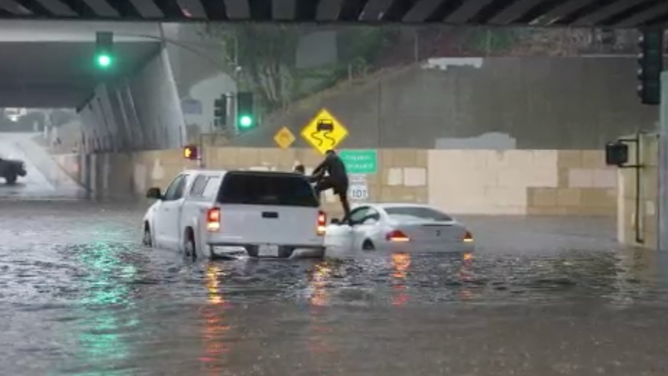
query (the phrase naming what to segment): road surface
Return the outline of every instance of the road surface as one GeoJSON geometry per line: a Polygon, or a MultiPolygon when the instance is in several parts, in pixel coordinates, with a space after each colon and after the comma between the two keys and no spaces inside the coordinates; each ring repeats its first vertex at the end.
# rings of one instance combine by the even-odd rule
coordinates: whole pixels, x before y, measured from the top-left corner
{"type": "Polygon", "coordinates": [[[482,248],[472,260],[434,256],[335,256],[324,261],[240,261],[191,264],[169,251],[145,249],[139,245],[142,208],[120,204],[36,199],[20,201],[0,201],[0,334],[0,368],[5,375],[190,375],[244,375],[448,376],[668,375],[666,293],[665,263],[649,252],[615,249],[612,223],[593,219],[555,219],[461,218],[471,225],[482,248]]]}

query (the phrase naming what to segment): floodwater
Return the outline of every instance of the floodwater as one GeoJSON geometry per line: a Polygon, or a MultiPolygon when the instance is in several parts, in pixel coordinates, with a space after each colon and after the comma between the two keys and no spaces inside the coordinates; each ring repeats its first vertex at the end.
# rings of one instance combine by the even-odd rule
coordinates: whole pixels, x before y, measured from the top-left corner
{"type": "Polygon", "coordinates": [[[277,375],[365,375],[540,376],[563,375],[667,375],[668,369],[666,262],[652,252],[617,248],[614,239],[614,224],[600,219],[461,217],[471,228],[480,246],[475,255],[464,256],[393,254],[332,254],[324,261],[283,261],[247,260],[189,263],[176,253],[140,247],[142,207],[128,204],[45,199],[20,201],[0,200],[0,367],[3,375],[277,375]]]}

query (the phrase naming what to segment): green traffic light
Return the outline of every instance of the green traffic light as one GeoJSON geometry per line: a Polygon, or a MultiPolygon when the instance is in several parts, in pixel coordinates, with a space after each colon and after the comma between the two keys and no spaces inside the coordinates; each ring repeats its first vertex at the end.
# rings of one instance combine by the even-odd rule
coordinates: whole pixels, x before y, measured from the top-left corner
{"type": "Polygon", "coordinates": [[[253,122],[251,117],[247,115],[246,115],[239,117],[239,125],[242,127],[246,128],[251,126],[253,122]]]}
{"type": "Polygon", "coordinates": [[[112,58],[108,55],[103,54],[97,56],[97,63],[100,67],[105,68],[111,66],[112,62],[112,58]]]}

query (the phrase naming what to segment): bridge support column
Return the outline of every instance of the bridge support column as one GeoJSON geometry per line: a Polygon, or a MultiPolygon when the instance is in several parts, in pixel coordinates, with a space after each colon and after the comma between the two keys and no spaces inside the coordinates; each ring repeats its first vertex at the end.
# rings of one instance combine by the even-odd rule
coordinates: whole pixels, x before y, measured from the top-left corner
{"type": "Polygon", "coordinates": [[[661,92],[659,142],[659,185],[657,201],[658,205],[658,251],[668,251],[668,71],[664,71],[661,76],[661,92]]]}

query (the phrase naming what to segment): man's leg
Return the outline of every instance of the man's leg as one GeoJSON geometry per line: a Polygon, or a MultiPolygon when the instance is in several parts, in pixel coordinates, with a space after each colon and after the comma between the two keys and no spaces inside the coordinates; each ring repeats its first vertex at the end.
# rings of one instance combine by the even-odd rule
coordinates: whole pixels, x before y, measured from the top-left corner
{"type": "Polygon", "coordinates": [[[323,191],[334,188],[334,185],[330,178],[326,176],[322,178],[318,181],[317,182],[315,186],[315,190],[317,195],[320,196],[323,191]]]}
{"type": "Polygon", "coordinates": [[[347,195],[348,187],[346,186],[339,186],[341,187],[337,187],[336,192],[335,192],[339,197],[344,213],[344,218],[349,220],[350,210],[351,212],[350,207],[347,195]]]}

